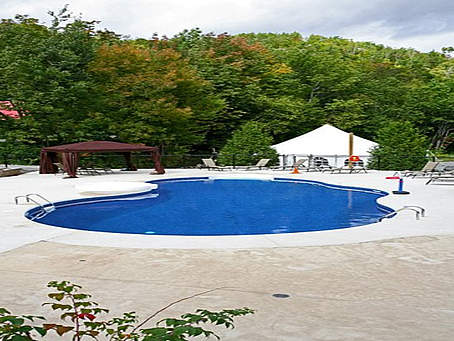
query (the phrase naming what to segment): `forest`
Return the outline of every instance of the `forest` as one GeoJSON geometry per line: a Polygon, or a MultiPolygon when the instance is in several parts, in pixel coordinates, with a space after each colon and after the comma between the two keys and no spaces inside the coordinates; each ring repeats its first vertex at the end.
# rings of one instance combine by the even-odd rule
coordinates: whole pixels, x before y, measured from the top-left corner
{"type": "Polygon", "coordinates": [[[0,139],[16,153],[35,153],[44,146],[91,140],[111,140],[159,146],[162,153],[174,155],[208,153],[214,148],[221,150],[233,133],[250,122],[258,123],[275,144],[302,134],[327,123],[365,138],[378,141],[387,129],[397,136],[401,126],[417,134],[425,149],[453,151],[454,107],[454,60],[450,55],[454,49],[448,46],[441,52],[422,53],[408,48],[396,49],[369,42],[359,42],[341,38],[313,35],[306,37],[299,33],[251,33],[238,35],[205,33],[198,29],[186,30],[170,38],[144,32],[150,39],[133,39],[111,31],[95,29],[97,23],[71,17],[66,8],[58,13],[49,12],[52,21],[46,25],[26,15],[0,21],[0,101],[10,101],[19,114],[19,120],[4,116],[0,118],[0,139]]]}

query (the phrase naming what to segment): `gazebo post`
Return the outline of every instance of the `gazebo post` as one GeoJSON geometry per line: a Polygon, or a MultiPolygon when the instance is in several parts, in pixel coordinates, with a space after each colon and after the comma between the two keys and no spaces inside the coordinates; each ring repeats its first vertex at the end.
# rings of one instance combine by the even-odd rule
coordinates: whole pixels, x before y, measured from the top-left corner
{"type": "Polygon", "coordinates": [[[56,153],[52,152],[47,152],[43,150],[41,150],[40,157],[40,166],[39,170],[40,174],[53,174],[58,172],[58,168],[53,164],[58,161],[57,160],[56,153]]]}
{"type": "Polygon", "coordinates": [[[125,158],[127,166],[127,170],[130,171],[137,171],[137,168],[132,162],[131,152],[125,152],[121,154],[123,154],[125,158]]]}
{"type": "Polygon", "coordinates": [[[63,166],[69,178],[76,178],[77,168],[78,167],[79,155],[77,152],[64,152],[62,155],[63,162],[63,166]]]}
{"type": "Polygon", "coordinates": [[[161,163],[161,159],[160,154],[158,149],[156,150],[151,152],[151,156],[155,166],[155,170],[157,174],[164,174],[165,172],[165,171],[161,163]]]}

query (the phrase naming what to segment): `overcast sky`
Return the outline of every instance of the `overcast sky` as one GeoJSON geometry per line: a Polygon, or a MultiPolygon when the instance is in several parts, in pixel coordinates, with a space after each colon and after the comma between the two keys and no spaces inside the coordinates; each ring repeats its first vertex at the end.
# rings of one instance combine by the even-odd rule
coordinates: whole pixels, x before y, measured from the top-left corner
{"type": "Polygon", "coordinates": [[[245,32],[300,32],[304,37],[314,33],[326,36],[339,36],[355,40],[370,41],[394,47],[412,47],[421,51],[440,51],[441,47],[454,46],[454,0],[63,0],[0,0],[0,18],[11,18],[16,14],[28,14],[45,22],[51,21],[47,15],[48,10],[58,11],[66,3],[70,4],[69,9],[75,14],[82,14],[84,20],[100,20],[99,30],[106,28],[120,34],[136,37],[149,38],[155,33],[171,37],[184,29],[199,27],[205,32],[228,33],[233,34],[245,32]]]}

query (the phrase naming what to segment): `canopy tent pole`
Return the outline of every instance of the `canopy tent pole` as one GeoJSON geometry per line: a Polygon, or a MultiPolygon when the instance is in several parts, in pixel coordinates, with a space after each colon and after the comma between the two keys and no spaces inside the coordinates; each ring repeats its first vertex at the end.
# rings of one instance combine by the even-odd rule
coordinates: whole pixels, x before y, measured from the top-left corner
{"type": "Polygon", "coordinates": [[[348,167],[351,169],[353,166],[352,158],[353,152],[353,145],[354,135],[353,133],[349,133],[349,158],[348,167]]]}

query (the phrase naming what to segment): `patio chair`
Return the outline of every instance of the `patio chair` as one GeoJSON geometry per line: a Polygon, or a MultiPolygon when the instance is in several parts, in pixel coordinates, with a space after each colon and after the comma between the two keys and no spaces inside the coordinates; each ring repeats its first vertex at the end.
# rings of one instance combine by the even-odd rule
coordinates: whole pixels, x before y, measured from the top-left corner
{"type": "Polygon", "coordinates": [[[432,174],[432,175],[428,181],[427,180],[426,185],[439,181],[453,181],[454,183],[454,171],[450,171],[443,174],[435,175],[432,174]]]}
{"type": "Polygon", "coordinates": [[[344,166],[340,167],[323,170],[322,172],[327,171],[331,171],[331,173],[335,173],[335,172],[339,173],[339,174],[344,172],[352,174],[353,173],[359,173],[362,171],[367,174],[367,170],[362,160],[355,161],[351,161],[352,165],[352,167],[350,167],[350,160],[345,158],[344,162],[344,166]]]}
{"type": "Polygon", "coordinates": [[[97,169],[90,167],[80,167],[77,169],[77,173],[79,174],[90,175],[101,175],[101,174],[97,169]]]}
{"type": "Polygon", "coordinates": [[[256,165],[243,167],[239,167],[238,169],[249,170],[261,170],[266,168],[270,168],[266,166],[269,163],[270,159],[260,159],[257,163],[256,165]]]}
{"type": "Polygon", "coordinates": [[[327,171],[335,168],[330,165],[329,164],[328,159],[327,159],[323,157],[317,156],[311,159],[310,160],[307,169],[308,172],[313,170],[314,171],[327,171]]]}
{"type": "Polygon", "coordinates": [[[107,167],[98,167],[88,166],[84,168],[86,169],[86,170],[94,172],[98,174],[102,174],[100,172],[107,174],[114,174],[113,170],[111,168],[107,167]]]}
{"type": "Polygon", "coordinates": [[[54,174],[60,173],[64,174],[66,173],[66,169],[65,171],[64,167],[62,163],[55,162],[57,163],[53,163],[53,165],[57,167],[58,171],[57,173],[54,174]]]}
{"type": "Polygon", "coordinates": [[[294,169],[296,168],[302,170],[300,169],[304,169],[308,168],[303,164],[309,159],[299,159],[292,164],[294,165],[288,166],[278,166],[270,167],[270,169],[275,170],[285,170],[294,169]]]}
{"type": "Polygon", "coordinates": [[[429,161],[428,161],[424,167],[419,171],[412,171],[408,170],[401,172],[402,176],[415,178],[417,176],[424,176],[429,175],[435,173],[440,173],[435,170],[438,165],[439,165],[439,162],[429,161]]]}
{"type": "Polygon", "coordinates": [[[210,158],[208,159],[202,159],[203,165],[202,169],[203,168],[207,168],[209,170],[216,170],[221,171],[231,169],[231,167],[229,166],[224,166],[226,167],[216,165],[214,160],[210,158]]]}

